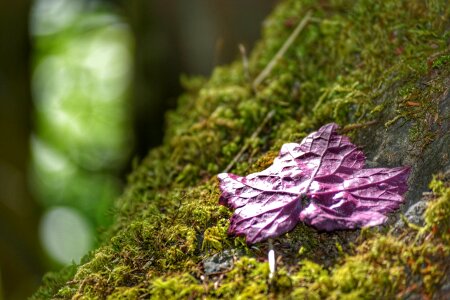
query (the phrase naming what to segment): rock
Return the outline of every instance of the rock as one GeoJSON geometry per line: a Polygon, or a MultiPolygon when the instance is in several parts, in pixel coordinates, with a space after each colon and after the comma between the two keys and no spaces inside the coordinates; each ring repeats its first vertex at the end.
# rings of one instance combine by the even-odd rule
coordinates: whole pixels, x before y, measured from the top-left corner
{"type": "Polygon", "coordinates": [[[426,209],[427,205],[427,201],[423,200],[421,200],[410,207],[405,214],[405,217],[408,221],[409,222],[419,226],[423,226],[424,224],[424,220],[423,215],[426,209]]]}
{"type": "MultiPolygon", "coordinates": [[[[406,200],[403,210],[404,214],[417,202],[422,198],[422,192],[428,190],[428,186],[433,174],[440,172],[444,172],[450,168],[450,122],[444,116],[450,116],[450,93],[448,88],[433,100],[438,103],[437,106],[438,115],[443,119],[436,121],[429,121],[430,128],[423,130],[429,130],[434,137],[428,144],[420,144],[420,142],[414,141],[412,134],[414,123],[401,118],[389,126],[384,126],[397,115],[397,111],[393,107],[386,110],[379,122],[374,126],[370,126],[365,130],[361,131],[358,137],[354,141],[355,144],[362,145],[368,160],[368,167],[392,167],[409,165],[412,169],[409,180],[410,189],[406,195],[406,200]]],[[[380,103],[384,103],[388,101],[389,97],[394,97],[398,91],[394,85],[391,91],[388,91],[376,101],[380,103]]],[[[450,78],[447,77],[443,79],[443,86],[450,86],[450,78]]],[[[429,119],[434,119],[430,115],[429,119]]]]}
{"type": "Polygon", "coordinates": [[[448,278],[447,277],[447,282],[444,283],[438,292],[437,295],[436,299],[450,299],[450,279],[448,278]]]}
{"type": "Polygon", "coordinates": [[[204,271],[206,275],[211,275],[219,273],[230,270],[233,266],[235,260],[239,257],[243,255],[242,251],[234,249],[228,249],[230,250],[225,250],[210,257],[205,259],[203,262],[204,271]]]}
{"type": "MultiPolygon", "coordinates": [[[[423,199],[418,202],[417,202],[410,207],[408,209],[404,215],[404,216],[408,222],[418,226],[423,226],[424,224],[424,219],[423,215],[426,209],[428,200],[423,199]]],[[[404,222],[403,219],[399,219],[395,224],[393,227],[394,233],[397,233],[406,226],[404,222]]]]}

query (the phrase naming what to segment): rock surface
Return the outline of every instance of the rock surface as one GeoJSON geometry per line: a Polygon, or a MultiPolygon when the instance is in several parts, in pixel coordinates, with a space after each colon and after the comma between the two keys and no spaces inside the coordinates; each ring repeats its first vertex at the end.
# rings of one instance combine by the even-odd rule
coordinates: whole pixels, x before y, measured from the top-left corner
{"type": "Polygon", "coordinates": [[[232,270],[234,263],[239,257],[243,255],[242,251],[232,249],[228,249],[222,252],[217,253],[210,257],[206,258],[203,262],[203,266],[205,275],[213,275],[232,270]]]}

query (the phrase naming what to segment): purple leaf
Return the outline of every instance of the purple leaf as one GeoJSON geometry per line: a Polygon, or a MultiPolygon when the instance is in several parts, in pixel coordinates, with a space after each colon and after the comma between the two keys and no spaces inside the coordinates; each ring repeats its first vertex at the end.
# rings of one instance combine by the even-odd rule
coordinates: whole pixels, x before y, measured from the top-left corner
{"type": "Polygon", "coordinates": [[[348,137],[336,134],[337,124],[331,123],[310,134],[300,144],[294,143],[284,144],[278,156],[270,167],[263,171],[243,177],[228,173],[218,174],[222,193],[219,203],[235,210],[230,222],[229,234],[245,235],[247,243],[251,244],[276,237],[294,228],[299,221],[323,230],[349,229],[382,224],[386,221],[386,214],[398,208],[403,201],[402,195],[406,192],[410,167],[363,169],[365,158],[364,153],[349,141],[348,137]]]}

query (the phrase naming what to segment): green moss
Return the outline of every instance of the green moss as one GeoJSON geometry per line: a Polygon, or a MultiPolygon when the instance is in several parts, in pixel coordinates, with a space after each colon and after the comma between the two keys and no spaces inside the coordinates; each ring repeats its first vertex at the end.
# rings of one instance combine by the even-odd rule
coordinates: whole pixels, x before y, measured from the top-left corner
{"type": "Polygon", "coordinates": [[[47,299],[51,299],[59,290],[62,295],[69,295],[73,294],[73,291],[69,290],[68,291],[68,287],[63,287],[66,283],[68,281],[72,279],[76,271],[77,265],[71,265],[67,267],[58,272],[47,273],[44,277],[42,281],[42,287],[40,287],[30,299],[32,300],[47,299]]]}
{"type": "Polygon", "coordinates": [[[430,203],[428,210],[426,211],[425,218],[427,227],[431,229],[434,234],[447,241],[450,241],[450,183],[448,180],[443,182],[444,176],[442,175],[438,176],[435,176],[430,184],[430,187],[436,195],[437,199],[430,203]]]}
{"type": "Polygon", "coordinates": [[[153,281],[151,289],[151,299],[173,299],[200,298],[204,291],[203,287],[199,285],[196,279],[190,275],[186,274],[170,278],[159,278],[153,281]]]}
{"type": "Polygon", "coordinates": [[[213,250],[220,251],[231,246],[231,245],[228,239],[227,233],[229,222],[223,221],[218,224],[218,225],[210,227],[205,230],[203,235],[202,250],[205,251],[210,249],[213,250]]]}
{"type": "Polygon", "coordinates": [[[436,99],[445,91],[448,74],[448,32],[450,9],[444,0],[424,2],[398,1],[327,1],[287,0],[280,3],[264,24],[262,38],[250,56],[249,72],[254,78],[266,66],[308,10],[312,11],[314,17],[263,82],[254,89],[240,62],[216,68],[209,79],[199,77],[181,78],[187,92],[179,98],[178,108],[167,115],[167,130],[163,146],[151,151],[129,176],[127,188],[117,203],[115,224],[104,238],[103,245],[93,253],[75,270],[48,277],[34,298],[93,299],[178,298],[228,299],[238,295],[239,299],[295,298],[322,299],[363,299],[403,297],[415,293],[431,296],[442,280],[445,260],[449,259],[448,234],[449,225],[448,186],[437,179],[432,184],[436,198],[427,210],[425,227],[419,230],[408,228],[398,237],[388,233],[364,231],[358,240],[352,239],[358,232],[322,233],[303,225],[274,241],[280,258],[277,277],[268,282],[268,267],[264,260],[268,249],[264,243],[248,247],[241,238],[229,237],[226,232],[231,212],[218,204],[219,192],[215,175],[220,172],[246,147],[231,171],[240,174],[258,171],[270,166],[282,143],[299,140],[325,122],[336,122],[355,132],[376,121],[390,125],[400,120],[411,123],[410,139],[413,146],[422,150],[438,136],[435,125],[441,122],[436,99]],[[240,249],[246,255],[235,262],[232,270],[218,275],[204,276],[201,262],[211,255],[230,248],[240,249]],[[256,136],[251,137],[271,110],[276,113],[256,136]]]}
{"type": "Polygon", "coordinates": [[[442,68],[448,64],[449,62],[450,64],[450,56],[448,53],[447,55],[443,55],[438,58],[432,62],[432,67],[437,69],[438,68],[442,68]]]}

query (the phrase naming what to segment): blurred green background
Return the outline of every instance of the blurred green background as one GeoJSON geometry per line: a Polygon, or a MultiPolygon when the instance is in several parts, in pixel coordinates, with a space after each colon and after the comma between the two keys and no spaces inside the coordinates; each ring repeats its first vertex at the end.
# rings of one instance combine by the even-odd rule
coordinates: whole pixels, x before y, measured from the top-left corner
{"type": "Polygon", "coordinates": [[[179,83],[180,74],[208,75],[215,65],[227,63],[239,57],[238,45],[243,44],[249,50],[258,36],[261,22],[275,4],[275,0],[165,0],[96,1],[92,0],[18,0],[0,3],[0,299],[26,299],[36,288],[45,272],[75,262],[99,243],[99,238],[113,221],[113,201],[120,195],[132,160],[138,161],[152,148],[161,143],[164,127],[164,112],[174,107],[181,90],[179,83]]]}

